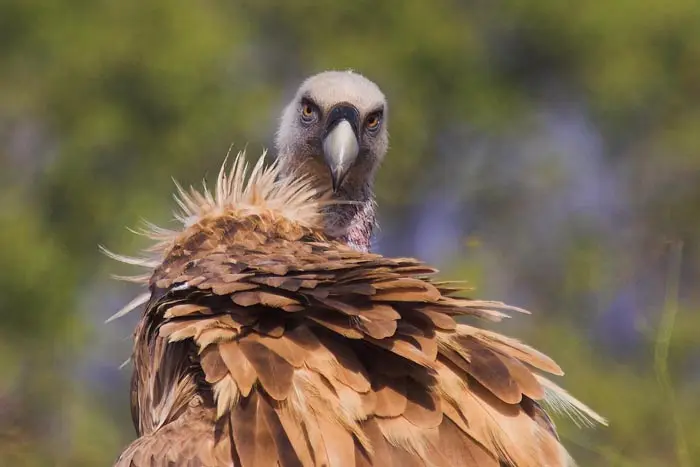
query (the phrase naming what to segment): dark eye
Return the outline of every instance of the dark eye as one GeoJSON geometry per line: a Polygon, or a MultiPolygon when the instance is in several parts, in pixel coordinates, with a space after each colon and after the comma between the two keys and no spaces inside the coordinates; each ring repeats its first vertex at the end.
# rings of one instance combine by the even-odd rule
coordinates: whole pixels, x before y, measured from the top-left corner
{"type": "Polygon", "coordinates": [[[314,121],[317,117],[317,111],[315,106],[309,102],[303,101],[301,105],[301,119],[306,123],[310,123],[314,121]]]}
{"type": "Polygon", "coordinates": [[[372,132],[376,132],[380,126],[381,120],[381,113],[376,112],[369,115],[366,120],[365,125],[368,130],[372,132]]]}

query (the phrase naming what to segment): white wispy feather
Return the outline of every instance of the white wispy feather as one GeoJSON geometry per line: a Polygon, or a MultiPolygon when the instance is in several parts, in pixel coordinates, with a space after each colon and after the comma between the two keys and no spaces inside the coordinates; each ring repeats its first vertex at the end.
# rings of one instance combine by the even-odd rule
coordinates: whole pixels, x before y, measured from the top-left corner
{"type": "MultiPolygon", "coordinates": [[[[143,227],[137,230],[129,229],[134,233],[148,238],[155,242],[145,249],[143,257],[133,257],[115,253],[100,245],[100,250],[111,259],[127,264],[146,268],[151,271],[160,265],[163,257],[181,235],[185,234],[189,228],[204,220],[225,215],[247,216],[265,214],[274,218],[282,218],[307,228],[322,228],[322,208],[333,203],[329,191],[320,191],[314,187],[310,176],[298,174],[283,174],[277,161],[265,166],[266,150],[262,153],[248,175],[249,167],[245,157],[245,151],[240,151],[236,156],[227,172],[227,155],[218,174],[213,192],[208,188],[205,181],[201,190],[192,187],[185,189],[175,179],[176,192],[172,195],[179,208],[172,214],[181,225],[181,229],[168,229],[143,220],[143,227]]],[[[148,300],[150,294],[143,292],[106,321],[110,322],[137,308],[148,300]]],[[[143,284],[148,284],[150,273],[130,276],[111,276],[119,280],[143,284]]]]}

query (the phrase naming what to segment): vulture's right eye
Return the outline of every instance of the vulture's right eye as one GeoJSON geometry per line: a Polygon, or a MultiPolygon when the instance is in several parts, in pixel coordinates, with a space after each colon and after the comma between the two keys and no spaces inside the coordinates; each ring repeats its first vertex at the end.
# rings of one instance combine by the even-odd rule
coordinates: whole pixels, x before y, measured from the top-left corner
{"type": "Polygon", "coordinates": [[[301,104],[301,118],[304,123],[312,123],[317,117],[317,111],[315,107],[310,102],[303,101],[301,104]]]}

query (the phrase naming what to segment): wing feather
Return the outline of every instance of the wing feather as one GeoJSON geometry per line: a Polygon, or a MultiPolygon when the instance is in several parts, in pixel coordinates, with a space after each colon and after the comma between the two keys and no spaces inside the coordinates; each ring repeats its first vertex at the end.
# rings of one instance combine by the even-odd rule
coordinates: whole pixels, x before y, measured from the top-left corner
{"type": "Polygon", "coordinates": [[[253,390],[249,397],[242,398],[230,413],[233,439],[242,467],[256,467],[275,466],[279,460],[275,442],[266,421],[263,407],[266,403],[263,397],[253,390]]]}

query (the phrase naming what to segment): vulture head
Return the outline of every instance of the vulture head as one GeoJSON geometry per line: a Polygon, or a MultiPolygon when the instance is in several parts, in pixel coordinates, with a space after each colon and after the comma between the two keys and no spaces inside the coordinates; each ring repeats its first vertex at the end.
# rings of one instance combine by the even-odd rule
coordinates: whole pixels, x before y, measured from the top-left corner
{"type": "Polygon", "coordinates": [[[373,229],[375,225],[374,176],[388,149],[387,114],[387,103],[384,95],[377,85],[360,74],[350,71],[326,71],[310,77],[302,83],[291,102],[284,108],[276,139],[277,156],[282,172],[286,174],[301,173],[311,176],[321,188],[331,188],[335,199],[342,202],[325,208],[326,233],[347,242],[351,246],[362,251],[368,251],[373,229]]]}
{"type": "Polygon", "coordinates": [[[376,171],[388,149],[388,134],[386,126],[387,108],[386,99],[377,85],[360,74],[350,71],[326,71],[310,77],[302,83],[293,99],[284,110],[277,135],[276,144],[281,165],[287,169],[300,169],[316,176],[318,180],[330,186],[339,197],[352,198],[372,183],[376,171]]]}

